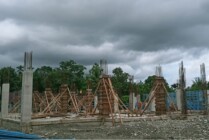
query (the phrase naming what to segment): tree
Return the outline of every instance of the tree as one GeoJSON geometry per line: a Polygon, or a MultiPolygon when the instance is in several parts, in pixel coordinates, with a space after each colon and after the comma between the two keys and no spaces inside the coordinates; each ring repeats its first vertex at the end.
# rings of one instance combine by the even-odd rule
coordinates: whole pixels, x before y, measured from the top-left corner
{"type": "Polygon", "coordinates": [[[193,90],[191,91],[198,90],[204,90],[202,89],[206,88],[206,84],[204,87],[204,84],[201,79],[200,77],[196,77],[193,81],[193,82],[190,88],[186,89],[189,90],[193,90]]]}
{"type": "Polygon", "coordinates": [[[75,85],[78,90],[81,90],[84,86],[85,82],[84,77],[84,71],[86,68],[82,65],[78,64],[74,61],[72,60],[68,60],[70,61],[64,61],[60,62],[59,73],[60,71],[61,76],[61,80],[63,84],[67,84],[72,86],[72,85],[76,84],[75,85]]]}
{"type": "Polygon", "coordinates": [[[95,91],[98,85],[100,77],[102,70],[98,64],[96,62],[89,71],[89,75],[87,77],[87,81],[91,82],[90,83],[90,85],[93,90],[94,91],[95,91]]]}
{"type": "Polygon", "coordinates": [[[41,68],[37,68],[34,72],[33,76],[34,88],[36,90],[40,91],[44,91],[46,87],[47,88],[51,87],[52,84],[51,84],[53,79],[49,79],[49,75],[52,73],[53,69],[49,66],[42,66],[41,68]]]}
{"type": "Polygon", "coordinates": [[[21,81],[20,76],[19,78],[14,68],[10,67],[5,67],[1,69],[0,70],[0,75],[1,85],[4,83],[10,83],[10,91],[16,91],[21,89],[21,81]]]}
{"type": "Polygon", "coordinates": [[[125,72],[123,72],[123,70],[119,67],[112,70],[113,74],[113,75],[111,79],[112,81],[113,86],[117,92],[119,96],[126,95],[130,94],[129,93],[129,87],[130,83],[128,82],[128,78],[129,74],[125,72]]]}
{"type": "MultiPolygon", "coordinates": [[[[146,78],[144,82],[141,81],[138,83],[139,89],[140,94],[146,94],[150,93],[150,92],[155,81],[156,76],[155,75],[151,76],[148,76],[147,80],[146,78]]],[[[165,81],[165,86],[168,92],[174,91],[173,90],[173,89],[169,87],[169,86],[166,80],[165,81]]]]}

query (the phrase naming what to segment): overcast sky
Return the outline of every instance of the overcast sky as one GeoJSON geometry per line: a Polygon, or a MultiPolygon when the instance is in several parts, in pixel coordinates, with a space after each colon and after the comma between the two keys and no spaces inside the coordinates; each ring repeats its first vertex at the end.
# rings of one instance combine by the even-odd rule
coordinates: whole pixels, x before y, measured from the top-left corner
{"type": "MultiPolygon", "coordinates": [[[[93,64],[101,59],[106,59],[109,64],[109,74],[115,67],[120,67],[126,72],[134,76],[137,81],[144,80],[147,76],[155,74],[155,67],[160,64],[163,70],[163,74],[166,80],[171,84],[175,83],[178,78],[178,71],[179,63],[183,60],[186,71],[187,83],[191,84],[192,80],[200,75],[200,64],[205,62],[206,68],[206,74],[209,74],[209,0],[111,0],[0,0],[0,67],[9,66],[15,67],[23,64],[23,55],[25,51],[33,51],[33,63],[35,68],[43,65],[58,66],[60,61],[72,59],[79,63],[89,67],[93,64]]],[[[209,75],[206,79],[209,80],[209,75]]]]}

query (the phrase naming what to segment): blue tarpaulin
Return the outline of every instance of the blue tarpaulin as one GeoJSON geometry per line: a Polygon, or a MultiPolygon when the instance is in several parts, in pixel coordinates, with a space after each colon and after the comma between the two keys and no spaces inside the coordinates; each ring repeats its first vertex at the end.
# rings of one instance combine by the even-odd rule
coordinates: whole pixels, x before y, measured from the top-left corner
{"type": "Polygon", "coordinates": [[[33,134],[27,134],[20,132],[12,131],[4,130],[0,130],[0,139],[40,139],[42,138],[37,135],[33,134]]]}

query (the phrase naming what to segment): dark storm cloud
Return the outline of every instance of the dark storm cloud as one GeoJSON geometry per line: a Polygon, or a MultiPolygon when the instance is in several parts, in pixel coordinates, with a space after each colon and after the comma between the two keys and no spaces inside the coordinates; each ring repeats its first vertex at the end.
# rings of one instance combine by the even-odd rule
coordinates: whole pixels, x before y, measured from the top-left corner
{"type": "Polygon", "coordinates": [[[141,51],[154,51],[163,48],[170,48],[182,46],[188,47],[205,46],[209,43],[203,36],[207,36],[208,29],[207,26],[209,21],[206,17],[209,12],[207,9],[208,2],[203,0],[191,2],[189,0],[177,1],[171,1],[159,0],[155,1],[135,0],[128,1],[120,0],[113,1],[107,0],[103,1],[80,1],[76,0],[68,1],[61,1],[53,0],[49,2],[39,0],[37,1],[22,1],[12,4],[1,4],[1,19],[11,18],[14,19],[23,26],[27,26],[28,28],[40,25],[47,26],[57,31],[58,31],[54,38],[49,37],[44,39],[62,44],[69,44],[81,46],[84,45],[91,45],[96,47],[101,45],[106,41],[116,43],[117,47],[129,50],[129,49],[141,51]],[[196,34],[196,30],[200,31],[198,35],[196,34]]]}
{"type": "Polygon", "coordinates": [[[84,65],[90,65],[98,61],[102,58],[107,59],[109,63],[115,66],[121,66],[125,69],[132,72],[140,79],[146,76],[152,72],[153,67],[158,64],[171,65],[176,65],[178,61],[184,60],[188,62],[198,58],[197,64],[201,60],[208,60],[205,54],[208,52],[209,20],[209,0],[195,0],[191,2],[191,0],[130,0],[75,0],[52,0],[48,1],[44,0],[15,0],[11,1],[5,0],[0,0],[0,58],[5,59],[0,65],[3,67],[9,57],[8,63],[15,64],[22,64],[23,56],[24,51],[28,51],[32,50],[34,54],[34,66],[48,65],[55,66],[61,61],[72,59],[84,65]]]}

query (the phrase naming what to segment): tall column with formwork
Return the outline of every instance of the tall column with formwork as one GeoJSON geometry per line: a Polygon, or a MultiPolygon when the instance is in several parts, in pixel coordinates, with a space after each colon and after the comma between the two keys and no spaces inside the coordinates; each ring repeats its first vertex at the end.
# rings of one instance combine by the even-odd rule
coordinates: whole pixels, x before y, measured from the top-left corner
{"type": "Polygon", "coordinates": [[[133,91],[133,86],[134,76],[129,75],[131,76],[129,76],[130,87],[129,100],[129,108],[132,112],[135,108],[134,100],[135,96],[135,93],[133,91]]]}
{"type": "Polygon", "coordinates": [[[8,116],[8,112],[9,98],[9,94],[10,84],[8,83],[4,83],[2,86],[2,94],[1,109],[1,118],[7,118],[8,116]]]}
{"type": "Polygon", "coordinates": [[[203,62],[200,66],[200,73],[202,85],[203,97],[203,104],[202,102],[204,112],[202,112],[206,115],[208,115],[208,103],[207,88],[207,83],[206,78],[205,65],[203,62]]]}
{"type": "Polygon", "coordinates": [[[115,109],[114,103],[114,99],[116,95],[111,86],[110,77],[107,75],[102,75],[102,77],[100,79],[100,85],[98,91],[99,95],[98,96],[98,104],[99,114],[103,117],[108,117],[109,115],[114,113],[114,107],[115,109]]]}
{"type": "Polygon", "coordinates": [[[166,114],[166,97],[167,95],[165,87],[165,81],[162,75],[162,70],[161,66],[157,66],[156,68],[156,72],[155,76],[156,75],[154,84],[153,89],[154,89],[154,93],[155,109],[156,113],[154,114],[158,115],[161,115],[166,114]]]}
{"type": "Polygon", "coordinates": [[[68,104],[69,106],[68,100],[69,100],[68,85],[66,84],[62,84],[60,88],[60,92],[62,95],[60,99],[61,101],[61,106],[62,110],[60,111],[64,114],[67,114],[68,110],[68,104]]]}
{"type": "Polygon", "coordinates": [[[180,64],[179,73],[179,89],[181,101],[181,111],[182,115],[186,115],[187,113],[187,107],[186,98],[185,85],[186,87],[185,73],[186,71],[183,65],[183,60],[180,64]]]}
{"type": "Polygon", "coordinates": [[[112,87],[112,82],[111,84],[110,76],[108,74],[107,61],[105,60],[100,60],[100,66],[102,70],[102,74],[100,76],[100,84],[98,88],[98,107],[100,116],[104,117],[108,117],[110,113],[111,114],[114,113],[114,99],[115,93],[112,87]]]}
{"type": "Polygon", "coordinates": [[[166,114],[166,92],[165,88],[164,84],[165,86],[165,81],[163,77],[160,77],[156,76],[154,86],[155,84],[156,89],[155,90],[155,105],[156,115],[161,115],[166,114]]]}
{"type": "Polygon", "coordinates": [[[22,80],[22,85],[21,102],[21,122],[24,123],[29,123],[31,121],[32,109],[32,95],[33,83],[33,79],[32,62],[32,52],[25,52],[24,61],[24,68],[22,80]]]}

